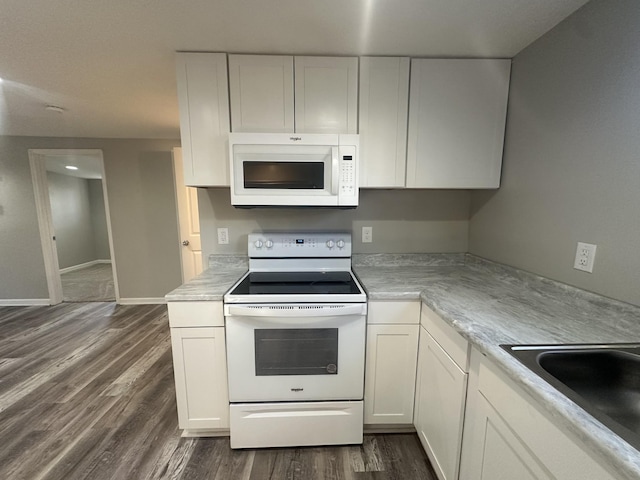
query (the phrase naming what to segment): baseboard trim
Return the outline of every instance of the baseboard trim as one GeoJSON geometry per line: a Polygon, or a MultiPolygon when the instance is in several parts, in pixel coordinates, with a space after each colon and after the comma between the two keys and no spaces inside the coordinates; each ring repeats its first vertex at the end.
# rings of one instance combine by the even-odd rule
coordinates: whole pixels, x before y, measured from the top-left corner
{"type": "Polygon", "coordinates": [[[50,305],[50,299],[46,298],[42,299],[0,299],[0,306],[46,306],[50,305]]]}
{"type": "Polygon", "coordinates": [[[123,305],[129,305],[150,304],[165,304],[168,302],[162,297],[149,297],[147,298],[120,298],[117,303],[123,305]]]}
{"type": "Polygon", "coordinates": [[[110,264],[112,260],[106,259],[98,259],[100,260],[95,260],[72,266],[64,268],[59,270],[61,274],[85,268],[98,264],[110,264]]]}
{"type": "Polygon", "coordinates": [[[397,424],[391,424],[387,425],[383,424],[364,424],[364,433],[368,434],[379,433],[414,433],[417,431],[413,425],[397,424]]]}
{"type": "Polygon", "coordinates": [[[212,437],[230,437],[230,429],[220,429],[204,430],[198,429],[192,430],[184,429],[181,435],[184,438],[212,437]]]}

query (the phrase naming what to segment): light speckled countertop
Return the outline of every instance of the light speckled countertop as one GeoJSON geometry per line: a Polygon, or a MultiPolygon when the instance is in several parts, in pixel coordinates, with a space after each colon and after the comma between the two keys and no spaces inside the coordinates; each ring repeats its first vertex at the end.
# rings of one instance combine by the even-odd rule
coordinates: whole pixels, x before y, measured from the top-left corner
{"type": "MultiPolygon", "coordinates": [[[[415,254],[399,255],[377,254],[372,255],[354,254],[353,268],[371,300],[421,300],[450,324],[476,348],[488,357],[521,387],[542,404],[557,423],[581,438],[587,448],[617,471],[619,479],[640,479],[640,453],[603,425],[500,348],[499,344],[640,342],[640,308],[612,300],[510,268],[462,254],[415,254]]],[[[225,292],[248,270],[247,258],[239,255],[216,255],[209,258],[209,270],[165,296],[168,301],[221,301],[225,292]]]]}
{"type": "Polygon", "coordinates": [[[464,265],[454,262],[440,262],[438,266],[426,266],[421,262],[412,263],[410,256],[401,256],[394,267],[384,261],[377,267],[354,262],[354,270],[372,300],[420,299],[450,324],[476,348],[488,357],[521,387],[539,401],[559,424],[582,439],[585,446],[615,470],[620,478],[640,479],[640,453],[550,385],[530,371],[501,348],[499,344],[640,342],[640,308],[612,300],[510,268],[468,256],[464,265]]]}
{"type": "Polygon", "coordinates": [[[210,267],[198,276],[165,295],[166,301],[222,301],[224,293],[245,273],[248,271],[248,260],[247,256],[241,255],[210,255],[208,265],[210,267]]]}

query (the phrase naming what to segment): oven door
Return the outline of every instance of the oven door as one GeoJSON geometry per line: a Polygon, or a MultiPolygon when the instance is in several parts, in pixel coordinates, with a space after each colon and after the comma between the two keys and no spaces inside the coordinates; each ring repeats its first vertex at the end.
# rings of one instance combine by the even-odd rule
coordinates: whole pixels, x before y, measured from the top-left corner
{"type": "Polygon", "coordinates": [[[366,304],[337,305],[333,304],[269,305],[254,305],[229,305],[225,306],[229,393],[230,402],[361,400],[363,396],[366,314],[366,304]]]}

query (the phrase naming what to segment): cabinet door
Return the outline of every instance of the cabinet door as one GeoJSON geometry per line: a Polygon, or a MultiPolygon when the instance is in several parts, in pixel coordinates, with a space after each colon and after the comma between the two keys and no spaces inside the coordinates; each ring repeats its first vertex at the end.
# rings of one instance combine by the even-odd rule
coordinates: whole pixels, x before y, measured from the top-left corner
{"type": "Polygon", "coordinates": [[[460,477],[461,480],[533,480],[556,479],[538,459],[533,456],[529,448],[514,433],[482,395],[478,395],[478,400],[475,407],[479,429],[473,453],[460,477]]]}
{"type": "Polygon", "coordinates": [[[460,480],[528,479],[597,480],[611,480],[620,478],[619,472],[611,468],[609,461],[597,455],[583,445],[580,436],[561,428],[562,422],[548,412],[548,405],[540,404],[518,386],[497,366],[477,350],[472,350],[469,388],[465,421],[465,430],[460,480]]]}
{"type": "Polygon", "coordinates": [[[251,55],[229,55],[229,79],[231,114],[231,126],[233,132],[294,132],[294,98],[293,75],[293,56],[251,55]]]}
{"type": "Polygon", "coordinates": [[[358,57],[316,57],[296,56],[294,60],[295,66],[295,131],[303,133],[357,133],[358,57]]]}
{"type": "Polygon", "coordinates": [[[458,478],[467,382],[467,374],[463,372],[428,333],[423,327],[420,332],[420,338],[414,424],[420,439],[440,480],[452,480],[458,478]]]}
{"type": "Polygon", "coordinates": [[[405,187],[407,127],[409,92],[409,72],[410,62],[409,58],[378,57],[361,57],[360,63],[359,116],[360,150],[360,187],[405,187]]]}
{"type": "Polygon", "coordinates": [[[510,71],[510,60],[484,59],[413,59],[411,65],[411,81],[407,162],[407,187],[428,188],[499,188],[510,71]]]}
{"type": "Polygon", "coordinates": [[[182,429],[229,429],[229,408],[224,327],[207,327],[205,328],[171,328],[171,335],[179,426],[182,429]]]}
{"type": "Polygon", "coordinates": [[[182,150],[186,185],[191,186],[229,186],[228,157],[228,135],[230,128],[226,54],[214,53],[177,53],[177,80],[182,150]]]}
{"type": "Polygon", "coordinates": [[[365,395],[364,399],[365,411],[365,424],[412,424],[419,325],[367,325],[367,345],[365,379],[365,395]]]}

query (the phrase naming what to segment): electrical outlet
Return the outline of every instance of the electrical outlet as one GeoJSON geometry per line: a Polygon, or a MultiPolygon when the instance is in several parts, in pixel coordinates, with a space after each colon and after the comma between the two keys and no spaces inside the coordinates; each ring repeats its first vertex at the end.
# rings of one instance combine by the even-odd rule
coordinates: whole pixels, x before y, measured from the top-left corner
{"type": "Polygon", "coordinates": [[[578,242],[576,254],[574,262],[574,269],[585,271],[589,273],[593,273],[593,269],[597,246],[596,245],[578,242]]]}
{"type": "Polygon", "coordinates": [[[372,227],[362,227],[362,243],[371,243],[373,242],[372,233],[372,227]]]}
{"type": "Polygon", "coordinates": [[[222,245],[223,244],[229,244],[229,235],[228,228],[224,227],[225,228],[217,228],[218,244],[222,245]]]}

